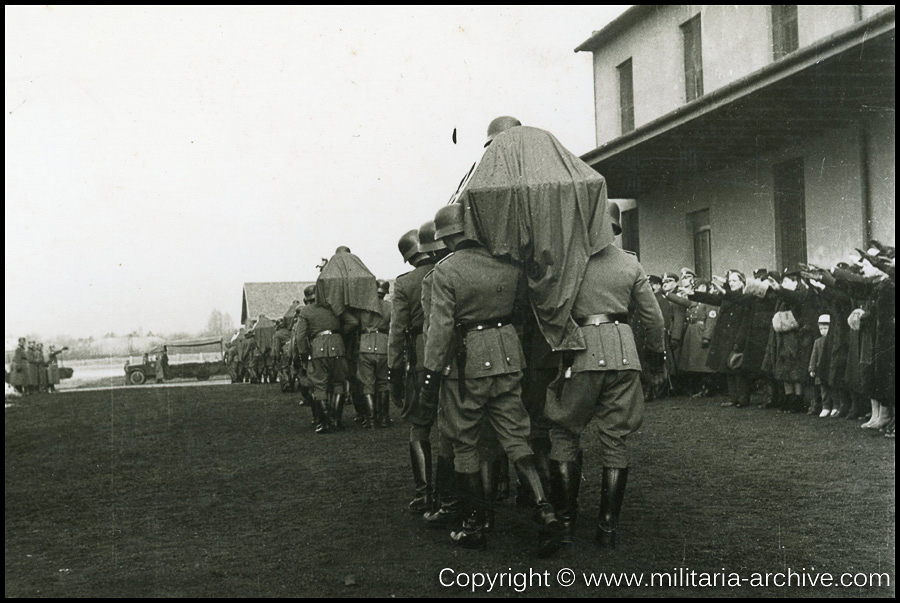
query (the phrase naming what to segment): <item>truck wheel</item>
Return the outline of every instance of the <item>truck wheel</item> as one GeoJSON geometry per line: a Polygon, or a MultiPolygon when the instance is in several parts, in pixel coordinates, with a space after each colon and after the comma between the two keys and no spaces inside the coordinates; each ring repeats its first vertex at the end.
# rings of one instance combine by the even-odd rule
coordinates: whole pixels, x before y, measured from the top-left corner
{"type": "Polygon", "coordinates": [[[139,385],[142,384],[146,381],[146,377],[144,373],[138,370],[131,373],[129,377],[129,380],[131,384],[139,385]]]}

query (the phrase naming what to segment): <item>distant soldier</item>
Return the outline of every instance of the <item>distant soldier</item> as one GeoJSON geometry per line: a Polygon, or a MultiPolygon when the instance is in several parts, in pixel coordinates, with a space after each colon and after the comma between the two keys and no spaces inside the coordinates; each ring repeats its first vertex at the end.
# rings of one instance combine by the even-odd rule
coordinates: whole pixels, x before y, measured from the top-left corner
{"type": "Polygon", "coordinates": [[[68,347],[64,347],[57,351],[54,345],[49,345],[48,364],[48,368],[47,372],[48,376],[48,388],[50,392],[56,392],[55,385],[60,383],[59,361],[58,358],[61,353],[68,350],[68,347]]]}
{"type": "Polygon", "coordinates": [[[43,349],[43,344],[39,342],[36,346],[35,356],[38,372],[38,391],[43,392],[49,391],[48,372],[47,373],[48,365],[43,349]]]}
{"type": "Polygon", "coordinates": [[[236,356],[236,348],[234,340],[231,340],[226,343],[224,347],[224,362],[232,383],[237,383],[236,356]]]}
{"type": "Polygon", "coordinates": [[[14,354],[11,368],[10,383],[18,392],[25,393],[27,380],[27,360],[26,339],[20,336],[14,354]]]}
{"type": "Polygon", "coordinates": [[[290,347],[291,333],[285,322],[285,318],[278,318],[276,321],[276,330],[274,336],[273,346],[274,366],[281,391],[286,392],[292,390],[292,381],[290,371],[290,347]]]}
{"type": "Polygon", "coordinates": [[[381,312],[360,311],[359,315],[360,327],[357,377],[365,405],[364,427],[374,428],[377,420],[384,427],[390,426],[389,409],[389,379],[387,363],[387,352],[392,304],[384,299],[389,290],[389,283],[384,280],[377,280],[377,288],[381,312]]]}
{"type": "Polygon", "coordinates": [[[304,360],[308,360],[308,368],[307,375],[311,383],[314,411],[317,415],[316,433],[323,434],[333,430],[343,430],[342,414],[347,394],[347,367],[344,344],[341,334],[341,322],[331,309],[316,303],[315,285],[310,285],[304,292],[307,304],[298,310],[295,332],[295,342],[298,352],[304,360]]]}
{"type": "Polygon", "coordinates": [[[156,383],[161,383],[166,379],[168,370],[168,361],[167,346],[163,346],[163,351],[156,357],[156,383]]]}
{"type": "Polygon", "coordinates": [[[39,381],[38,372],[39,368],[38,365],[36,343],[33,341],[29,341],[26,353],[27,367],[27,375],[25,387],[26,393],[33,393],[37,391],[39,381]]]}
{"type": "MultiPolygon", "coordinates": [[[[398,242],[398,248],[404,260],[414,266],[414,270],[396,277],[394,288],[388,350],[389,379],[394,403],[402,406],[405,415],[417,402],[423,381],[424,371],[423,361],[424,353],[422,294],[422,281],[433,266],[435,260],[419,249],[418,230],[414,229],[404,234],[398,242]]],[[[410,424],[409,450],[415,487],[415,496],[408,506],[410,513],[422,514],[432,508],[432,451],[427,429],[410,424]]]]}
{"type": "Polygon", "coordinates": [[[545,494],[528,441],[530,421],[521,399],[523,354],[518,335],[512,324],[516,307],[525,296],[525,278],[519,267],[493,256],[475,241],[464,237],[463,206],[454,203],[441,209],[435,217],[437,234],[453,253],[435,266],[431,291],[432,298],[425,352],[425,376],[419,405],[425,408],[436,408],[440,395],[442,411],[448,419],[443,424],[453,445],[457,483],[468,506],[460,531],[451,532],[451,541],[464,548],[483,549],[486,543],[484,531],[488,513],[479,449],[482,444],[484,422],[490,425],[518,472],[531,485],[533,499],[536,503],[534,517],[541,527],[538,554],[544,557],[558,548],[558,520],[545,494]]]}

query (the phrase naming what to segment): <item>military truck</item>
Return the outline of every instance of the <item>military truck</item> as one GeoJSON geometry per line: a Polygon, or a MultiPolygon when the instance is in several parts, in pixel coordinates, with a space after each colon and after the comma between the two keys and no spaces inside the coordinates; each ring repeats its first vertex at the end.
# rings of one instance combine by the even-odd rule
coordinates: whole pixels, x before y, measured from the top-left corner
{"type": "Polygon", "coordinates": [[[224,361],[224,345],[221,338],[205,338],[168,341],[153,348],[144,354],[139,362],[133,363],[129,360],[124,367],[126,384],[139,385],[157,378],[157,357],[167,350],[169,358],[165,379],[186,378],[201,380],[206,380],[215,375],[224,375],[228,374],[224,361]],[[191,360],[182,361],[181,356],[190,356],[191,360]],[[198,355],[202,360],[195,359],[198,355]]]}

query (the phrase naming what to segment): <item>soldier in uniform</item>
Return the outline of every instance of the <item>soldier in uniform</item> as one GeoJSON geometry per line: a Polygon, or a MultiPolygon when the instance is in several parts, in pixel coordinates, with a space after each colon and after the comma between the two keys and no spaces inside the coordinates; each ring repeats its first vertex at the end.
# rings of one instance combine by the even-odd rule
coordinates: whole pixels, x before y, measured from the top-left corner
{"type": "Polygon", "coordinates": [[[317,420],[316,433],[323,434],[333,430],[343,430],[342,414],[346,398],[346,389],[347,367],[340,319],[328,308],[316,303],[315,285],[309,285],[304,292],[306,305],[299,309],[296,316],[295,333],[295,343],[299,356],[308,363],[307,375],[312,387],[313,408],[317,420]]]}
{"type": "Polygon", "coordinates": [[[27,392],[25,386],[27,382],[27,362],[26,339],[23,337],[18,338],[17,347],[15,350],[11,370],[10,383],[18,392],[23,393],[27,392]]]}
{"type": "MultiPolygon", "coordinates": [[[[388,361],[391,395],[395,403],[403,407],[405,415],[417,402],[423,381],[424,368],[422,362],[424,354],[422,295],[422,280],[433,267],[434,259],[419,249],[418,231],[414,229],[404,234],[399,240],[398,248],[404,260],[414,266],[413,270],[397,277],[394,286],[388,349],[388,361]]],[[[432,508],[432,452],[429,437],[430,430],[410,424],[409,449],[415,488],[415,496],[408,506],[410,512],[421,515],[432,508]]]]}
{"type": "Polygon", "coordinates": [[[47,371],[48,379],[48,391],[52,393],[56,393],[55,385],[59,384],[60,382],[59,362],[58,357],[64,351],[68,350],[68,347],[64,347],[57,351],[54,345],[50,345],[48,357],[48,367],[47,371]]]}
{"type": "Polygon", "coordinates": [[[273,342],[273,348],[274,368],[276,372],[276,377],[282,392],[287,392],[292,390],[292,382],[290,374],[290,348],[289,343],[291,339],[291,330],[286,326],[284,317],[276,319],[276,329],[273,342]]]}
{"type": "Polygon", "coordinates": [[[577,514],[581,467],[577,460],[582,432],[594,417],[599,422],[600,461],[602,468],[600,511],[595,538],[601,546],[614,546],[628,473],[628,438],[641,426],[644,409],[644,398],[641,385],[641,366],[631,328],[627,323],[629,310],[639,318],[646,332],[645,360],[651,384],[659,384],[665,375],[664,320],[643,268],[634,256],[612,244],[591,257],[572,309],[572,316],[580,326],[586,345],[584,350],[564,352],[560,376],[552,386],[545,407],[546,414],[555,424],[551,431],[552,448],[551,453],[554,497],[563,527],[563,545],[572,544],[572,530],[577,514]]]}
{"type": "Polygon", "coordinates": [[[453,253],[435,266],[431,291],[432,298],[425,352],[425,377],[420,403],[425,408],[436,408],[440,392],[447,421],[443,424],[453,445],[457,484],[468,505],[461,530],[451,533],[451,540],[465,548],[483,549],[486,543],[484,529],[487,516],[487,497],[480,470],[479,446],[484,422],[489,423],[517,471],[531,485],[536,506],[535,519],[541,526],[538,554],[546,557],[558,548],[558,520],[545,494],[528,441],[530,422],[521,397],[523,354],[512,316],[525,294],[525,276],[517,266],[493,256],[477,242],[464,236],[463,206],[452,204],[441,209],[435,217],[436,233],[453,253]]]}
{"type": "MultiPolygon", "coordinates": [[[[422,516],[428,526],[436,528],[450,528],[458,523],[461,507],[455,484],[454,456],[452,444],[444,434],[443,424],[446,416],[440,411],[440,400],[437,409],[421,409],[426,412],[409,414],[406,419],[421,425],[421,429],[429,434],[435,422],[439,423],[437,459],[433,477],[433,496],[434,510],[427,512],[422,516]]],[[[449,251],[444,243],[435,237],[436,231],[434,220],[422,224],[419,230],[419,246],[422,251],[429,254],[437,261],[447,256],[449,251]]],[[[424,316],[423,329],[426,343],[431,303],[432,283],[434,272],[433,266],[422,281],[422,305],[424,316]]],[[[482,462],[482,479],[491,479],[484,472],[485,463],[482,462]]],[[[488,481],[484,485],[488,490],[488,481]]]]}
{"type": "Polygon", "coordinates": [[[165,380],[168,369],[168,361],[167,346],[163,346],[162,352],[157,356],[156,363],[156,382],[161,383],[165,380]]]}
{"type": "Polygon", "coordinates": [[[391,316],[391,303],[384,299],[389,290],[389,283],[384,280],[377,280],[377,290],[381,309],[379,313],[364,310],[359,313],[360,330],[359,343],[359,356],[357,364],[357,377],[365,407],[364,412],[363,427],[374,429],[377,420],[384,427],[390,426],[389,409],[389,400],[385,406],[384,401],[388,400],[389,390],[387,355],[388,340],[391,316]]]}

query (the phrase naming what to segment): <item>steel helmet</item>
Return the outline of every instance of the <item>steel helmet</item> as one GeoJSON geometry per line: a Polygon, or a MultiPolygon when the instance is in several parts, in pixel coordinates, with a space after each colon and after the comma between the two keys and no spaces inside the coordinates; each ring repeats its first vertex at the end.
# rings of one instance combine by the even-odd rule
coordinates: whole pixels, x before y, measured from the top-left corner
{"type": "Polygon", "coordinates": [[[390,290],[390,284],[388,280],[377,279],[377,291],[379,295],[384,294],[382,295],[387,295],[390,290]]]}
{"type": "Polygon", "coordinates": [[[485,146],[489,145],[497,135],[513,127],[519,126],[523,125],[518,119],[510,116],[502,116],[496,118],[490,122],[487,132],[487,139],[485,146]]]}
{"type": "Polygon", "coordinates": [[[304,290],[304,301],[307,302],[315,299],[316,295],[316,285],[308,285],[304,290]]]}
{"type": "Polygon", "coordinates": [[[400,239],[398,243],[398,248],[402,256],[404,261],[408,261],[419,252],[419,239],[417,230],[413,229],[405,233],[400,239]]]}
{"type": "Polygon", "coordinates": [[[443,207],[436,213],[434,221],[435,227],[435,239],[441,239],[450,235],[460,233],[464,231],[464,209],[462,205],[458,203],[453,203],[443,207]]]}
{"type": "Polygon", "coordinates": [[[614,235],[617,236],[622,234],[620,215],[620,209],[617,203],[608,200],[608,210],[614,235]]]}
{"type": "Polygon", "coordinates": [[[446,248],[446,245],[440,240],[435,240],[435,235],[436,229],[435,222],[431,220],[422,225],[419,229],[419,247],[422,252],[432,252],[441,250],[446,248]]]}

